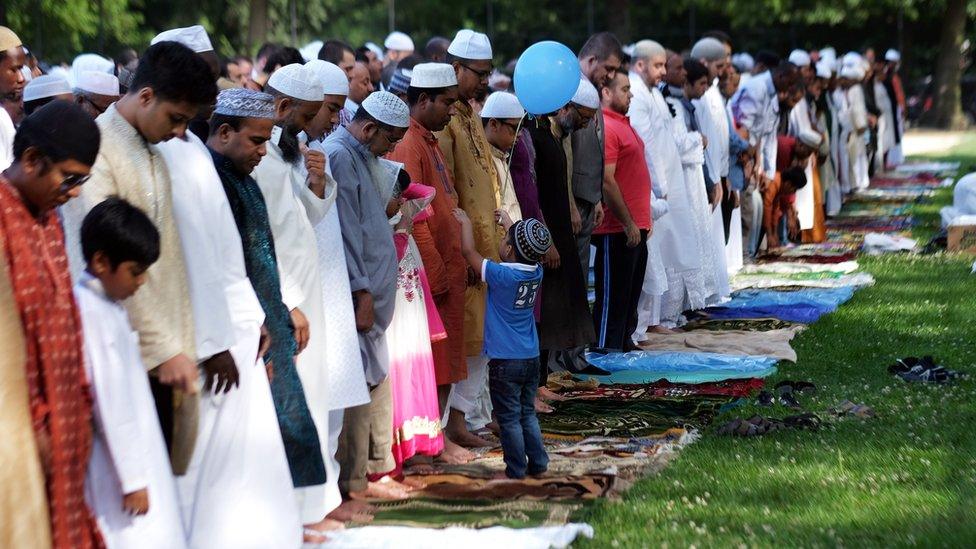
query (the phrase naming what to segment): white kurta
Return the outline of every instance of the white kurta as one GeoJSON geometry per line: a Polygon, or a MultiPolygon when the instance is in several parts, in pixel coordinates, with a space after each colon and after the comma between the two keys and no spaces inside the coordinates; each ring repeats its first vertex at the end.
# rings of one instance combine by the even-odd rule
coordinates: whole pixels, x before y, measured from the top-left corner
{"type": "Polygon", "coordinates": [[[896,146],[896,122],[895,113],[892,107],[891,99],[882,81],[875,80],[874,85],[874,91],[876,102],[881,113],[878,130],[879,149],[878,154],[881,158],[878,166],[882,171],[885,167],[883,157],[890,152],[896,146]]]}
{"type": "MultiPolygon", "coordinates": [[[[310,337],[308,345],[296,360],[296,367],[304,389],[306,400],[318,433],[324,461],[328,462],[335,449],[329,447],[329,412],[333,409],[328,399],[331,394],[326,343],[326,329],[321,277],[316,236],[314,227],[324,220],[335,201],[337,189],[334,181],[328,180],[325,198],[319,198],[306,186],[307,173],[301,160],[293,164],[285,161],[277,144],[281,129],[275,126],[271,140],[267,144],[267,154],[251,174],[259,186],[266,203],[282,284],[282,298],[289,310],[300,309],[308,320],[310,337]]],[[[338,504],[328,493],[337,493],[337,475],[331,475],[326,485],[322,485],[295,489],[301,508],[302,522],[306,524],[319,521],[338,504]]]]}
{"type": "Polygon", "coordinates": [[[867,111],[864,95],[863,87],[859,85],[853,85],[846,91],[849,107],[849,114],[853,130],[848,145],[850,180],[852,189],[856,191],[868,188],[870,183],[868,166],[867,145],[865,140],[868,126],[867,111]]]}
{"type": "MultiPolygon", "coordinates": [[[[714,118],[709,104],[704,95],[699,99],[691,102],[695,107],[695,117],[700,130],[708,140],[708,145],[704,150],[704,158],[709,174],[715,185],[721,187],[722,149],[723,143],[725,149],[724,156],[727,176],[728,147],[729,142],[727,119],[723,108],[718,121],[714,118]],[[722,127],[725,128],[723,141],[722,127]]],[[[713,283],[707,303],[710,305],[719,303],[729,295],[728,274],[725,251],[724,226],[721,208],[717,206],[713,208],[710,203],[706,203],[705,212],[709,219],[710,227],[707,232],[711,243],[709,250],[713,271],[712,275],[713,283]]],[[[710,91],[718,89],[713,86],[710,91]]]]}
{"type": "MultiPolygon", "coordinates": [[[[831,94],[831,104],[833,108],[833,115],[832,120],[833,132],[837,137],[831,144],[831,155],[834,160],[835,169],[841,193],[845,194],[850,192],[851,186],[849,165],[848,146],[852,130],[849,105],[845,91],[838,87],[831,94]]],[[[831,201],[828,206],[828,212],[835,206],[838,213],[840,209],[839,198],[835,201],[831,201]]]]}
{"type": "Polygon", "coordinates": [[[0,171],[4,170],[12,164],[13,160],[13,143],[16,131],[12,121],[8,113],[4,109],[0,108],[0,136],[0,171]]]}
{"type": "Polygon", "coordinates": [[[291,478],[263,360],[257,357],[264,314],[246,274],[240,235],[209,151],[197,137],[188,133],[186,140],[174,139],[157,146],[172,175],[174,214],[183,245],[198,341],[220,341],[230,350],[239,371],[240,385],[224,395],[202,394],[197,447],[187,472],[177,483],[190,547],[294,547],[301,544],[302,535],[299,514],[291,489],[291,478]]]}
{"type": "Polygon", "coordinates": [[[124,308],[106,297],[99,281],[85,272],[75,287],[75,294],[83,325],[86,373],[90,384],[94,403],[95,434],[86,482],[86,497],[108,548],[140,547],[166,549],[186,547],[184,529],[179,515],[177,495],[168,455],[156,413],[154,402],[140,354],[137,335],[131,328],[124,308]],[[150,504],[149,513],[133,518],[122,507],[123,495],[147,488],[150,504]]]}
{"type": "MultiPolygon", "coordinates": [[[[727,115],[726,106],[717,79],[712,86],[706,91],[700,99],[693,102],[696,107],[696,112],[705,110],[712,122],[707,130],[708,146],[705,152],[706,157],[712,159],[709,169],[711,174],[718,174],[713,177],[717,181],[721,178],[728,177],[730,161],[730,134],[729,119],[727,115]],[[715,171],[711,171],[714,164],[715,171]]],[[[702,131],[706,131],[703,126],[702,131]]]]}

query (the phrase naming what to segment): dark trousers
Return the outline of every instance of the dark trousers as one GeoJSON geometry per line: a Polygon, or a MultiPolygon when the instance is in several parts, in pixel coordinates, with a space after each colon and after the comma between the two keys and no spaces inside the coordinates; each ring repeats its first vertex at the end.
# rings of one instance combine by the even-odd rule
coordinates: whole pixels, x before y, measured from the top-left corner
{"type": "Polygon", "coordinates": [[[543,444],[541,431],[535,412],[534,404],[539,372],[539,358],[530,359],[491,359],[488,364],[489,388],[493,411],[500,430],[500,438],[506,466],[506,474],[509,478],[520,479],[526,476],[539,474],[547,470],[549,459],[543,444]]]}
{"type": "Polygon", "coordinates": [[[725,242],[727,245],[730,235],[730,230],[731,218],[734,207],[734,196],[736,191],[733,190],[727,194],[723,192],[723,197],[720,206],[723,218],[725,242]]]}
{"type": "Polygon", "coordinates": [[[604,235],[594,235],[592,241],[596,248],[596,253],[594,265],[596,297],[593,310],[593,318],[598,347],[607,349],[628,351],[633,348],[631,337],[637,326],[637,309],[644,278],[647,260],[646,231],[642,230],[640,243],[634,247],[628,247],[624,233],[616,233],[604,235]]]}

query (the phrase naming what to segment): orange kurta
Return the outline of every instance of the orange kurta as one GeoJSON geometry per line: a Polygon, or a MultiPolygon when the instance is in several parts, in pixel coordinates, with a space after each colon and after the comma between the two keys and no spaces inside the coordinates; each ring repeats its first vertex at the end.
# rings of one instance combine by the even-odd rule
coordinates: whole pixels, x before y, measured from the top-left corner
{"type": "MultiPolygon", "coordinates": [[[[84,369],[80,317],[74,301],[62,229],[55,211],[49,211],[37,218],[27,208],[16,190],[0,175],[0,229],[3,259],[9,267],[14,298],[23,329],[26,346],[26,373],[31,417],[35,433],[49,441],[50,459],[45,475],[50,516],[53,548],[83,549],[103,546],[94,518],[87,505],[84,493],[85,478],[92,444],[92,403],[84,369]]],[[[3,520],[18,520],[15,516],[3,520]]]]}
{"type": "Polygon", "coordinates": [[[448,338],[432,343],[435,368],[435,378],[438,385],[450,384],[467,378],[467,370],[464,348],[464,316],[467,266],[460,249],[460,226],[452,212],[459,205],[453,181],[438,144],[437,137],[411,117],[409,128],[403,139],[389,156],[391,160],[403,162],[412,182],[432,187],[436,190],[432,203],[433,215],[426,220],[415,224],[413,235],[422,258],[436,306],[445,328],[448,338]]]}
{"type": "Polygon", "coordinates": [[[824,202],[824,198],[819,173],[819,168],[816,164],[816,158],[814,154],[810,160],[813,166],[812,173],[812,179],[814,202],[814,213],[813,228],[801,231],[801,238],[803,243],[820,243],[826,241],[826,232],[824,202]]]}

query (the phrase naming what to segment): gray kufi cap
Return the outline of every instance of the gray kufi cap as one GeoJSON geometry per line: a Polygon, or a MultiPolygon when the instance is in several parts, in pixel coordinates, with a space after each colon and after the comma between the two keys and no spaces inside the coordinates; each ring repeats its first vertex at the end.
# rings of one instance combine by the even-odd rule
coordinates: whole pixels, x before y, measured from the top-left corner
{"type": "Polygon", "coordinates": [[[708,37],[701,39],[695,43],[691,50],[690,57],[696,60],[703,59],[710,62],[714,61],[718,61],[722,59],[726,56],[726,47],[722,42],[714,38],[708,37]]]}
{"type": "Polygon", "coordinates": [[[275,119],[276,115],[274,104],[274,97],[269,94],[244,88],[234,88],[221,91],[217,97],[217,102],[214,113],[220,115],[244,118],[275,119]]]}
{"type": "Polygon", "coordinates": [[[402,100],[392,93],[383,91],[372,92],[362,103],[360,107],[365,109],[368,114],[378,121],[393,127],[408,128],[410,119],[409,107],[402,100]]]}

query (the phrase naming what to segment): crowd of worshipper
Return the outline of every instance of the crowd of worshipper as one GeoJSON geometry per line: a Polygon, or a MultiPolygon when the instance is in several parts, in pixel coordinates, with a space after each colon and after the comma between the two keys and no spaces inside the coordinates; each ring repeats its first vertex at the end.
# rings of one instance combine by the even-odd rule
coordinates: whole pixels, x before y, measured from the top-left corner
{"type": "Polygon", "coordinates": [[[688,314],[728,299],[730,275],[755,256],[794,243],[824,241],[827,219],[874,174],[899,163],[905,108],[896,52],[792,51],[785,60],[771,52],[736,53],[730,36],[712,31],[685,50],[646,39],[625,47],[609,32],[594,34],[577,50],[581,78],[572,99],[553,112],[527,115],[486,35],[466,28],[451,39],[434,37],[420,53],[404,32],[356,49],[336,39],[297,48],[268,44],[255,57],[219,58],[202,26],[163,31],[139,55],[130,51],[115,61],[86,52],[65,68],[36,60],[11,28],[0,27],[0,204],[2,388],[4,519],[0,543],[7,547],[292,547],[325,541],[330,532],[372,517],[371,501],[409,498],[404,473],[471,461],[479,448],[501,444],[508,479],[545,475],[548,461],[537,418],[560,404],[544,384],[551,371],[589,372],[585,354],[632,350],[656,334],[680,330],[688,314]],[[588,302],[591,270],[596,300],[588,302]]]}

